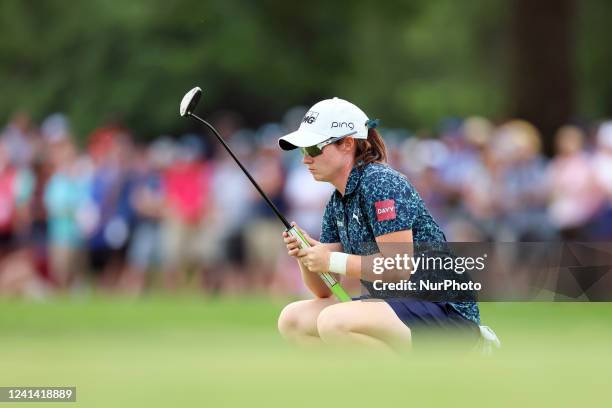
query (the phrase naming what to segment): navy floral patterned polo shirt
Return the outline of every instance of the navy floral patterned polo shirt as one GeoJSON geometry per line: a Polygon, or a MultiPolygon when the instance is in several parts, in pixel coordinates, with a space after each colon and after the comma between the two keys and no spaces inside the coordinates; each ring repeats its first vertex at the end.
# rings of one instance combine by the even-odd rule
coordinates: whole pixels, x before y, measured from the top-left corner
{"type": "MultiPolygon", "coordinates": [[[[374,237],[398,231],[412,230],[414,246],[423,243],[428,245],[446,243],[446,237],[426,208],[420,196],[404,175],[384,164],[378,163],[371,163],[364,166],[356,166],[351,170],[343,197],[336,189],[326,206],[322,222],[321,243],[341,243],[345,253],[365,256],[380,252],[374,237]]],[[[481,324],[477,302],[451,302],[450,304],[464,317],[476,323],[481,324]]],[[[373,297],[377,297],[370,282],[361,281],[363,285],[373,297]]]]}

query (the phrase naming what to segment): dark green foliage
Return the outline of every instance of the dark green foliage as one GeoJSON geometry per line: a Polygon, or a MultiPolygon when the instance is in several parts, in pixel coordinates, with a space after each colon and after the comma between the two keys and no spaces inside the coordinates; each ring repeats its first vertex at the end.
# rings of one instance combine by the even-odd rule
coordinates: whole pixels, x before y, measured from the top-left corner
{"type": "MultiPolygon", "coordinates": [[[[62,0],[1,0],[0,11],[0,123],[4,123],[17,110],[27,110],[38,120],[55,111],[68,112],[80,139],[109,118],[119,118],[142,139],[185,130],[190,124],[178,117],[178,104],[184,92],[197,83],[206,91],[201,111],[237,110],[251,127],[280,118],[286,109],[297,104],[310,104],[323,97],[340,96],[354,101],[374,116],[382,118],[384,127],[434,128],[443,117],[478,113],[496,118],[507,115],[509,66],[507,54],[509,5],[503,0],[457,2],[452,0],[392,2],[347,1],[327,2],[316,0],[300,5],[284,1],[194,0],[91,0],[74,3],[62,0]]],[[[580,85],[580,114],[602,114],[610,104],[610,88],[597,85],[606,79],[608,63],[603,67],[596,61],[611,61],[612,52],[600,34],[603,27],[590,27],[578,43],[579,73],[587,78],[580,85]]],[[[601,1],[593,2],[597,8],[581,16],[581,24],[600,8],[610,9],[601,1]]]]}

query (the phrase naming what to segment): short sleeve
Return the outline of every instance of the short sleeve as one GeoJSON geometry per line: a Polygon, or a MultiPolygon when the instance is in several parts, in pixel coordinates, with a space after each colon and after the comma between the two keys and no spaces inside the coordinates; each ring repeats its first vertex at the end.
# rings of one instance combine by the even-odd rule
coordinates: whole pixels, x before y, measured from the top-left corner
{"type": "Polygon", "coordinates": [[[364,177],[362,188],[363,205],[367,215],[367,220],[371,227],[375,237],[394,232],[412,229],[421,207],[418,195],[413,187],[403,176],[384,172],[377,172],[364,177]]]}
{"type": "Polygon", "coordinates": [[[322,223],[320,239],[320,243],[336,243],[340,242],[340,238],[338,232],[336,221],[334,215],[334,209],[333,196],[327,204],[325,208],[322,223]]]}

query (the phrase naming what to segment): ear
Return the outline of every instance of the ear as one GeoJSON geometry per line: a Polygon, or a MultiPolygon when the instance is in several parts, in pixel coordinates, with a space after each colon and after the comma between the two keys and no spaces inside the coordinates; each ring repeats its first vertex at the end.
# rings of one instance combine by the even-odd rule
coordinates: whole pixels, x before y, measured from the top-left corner
{"type": "Polygon", "coordinates": [[[346,152],[353,150],[356,145],[356,142],[354,138],[352,137],[347,137],[343,139],[341,146],[342,150],[346,152]]]}

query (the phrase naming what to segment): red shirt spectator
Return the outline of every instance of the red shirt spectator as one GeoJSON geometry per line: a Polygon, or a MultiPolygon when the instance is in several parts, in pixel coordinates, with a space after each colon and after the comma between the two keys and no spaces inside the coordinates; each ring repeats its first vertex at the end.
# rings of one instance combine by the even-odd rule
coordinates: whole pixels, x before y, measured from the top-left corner
{"type": "Polygon", "coordinates": [[[12,167],[6,166],[4,169],[0,168],[0,234],[10,234],[12,231],[15,213],[15,202],[14,189],[16,172],[12,167]]]}
{"type": "Polygon", "coordinates": [[[176,216],[186,223],[196,223],[200,221],[205,212],[207,205],[207,199],[210,191],[212,171],[208,164],[198,161],[191,162],[177,161],[168,169],[164,175],[163,180],[168,209],[176,216]]]}

